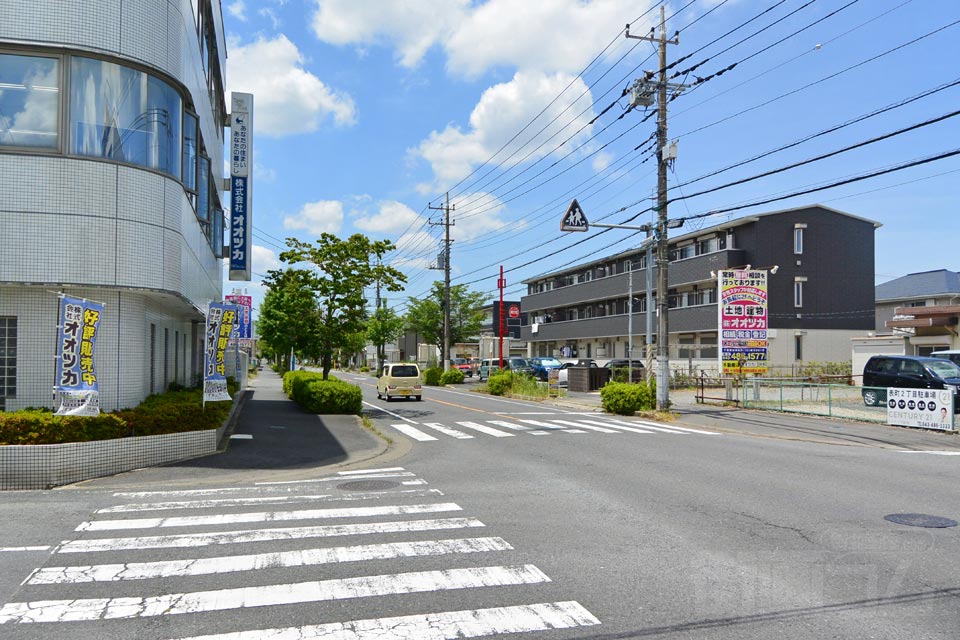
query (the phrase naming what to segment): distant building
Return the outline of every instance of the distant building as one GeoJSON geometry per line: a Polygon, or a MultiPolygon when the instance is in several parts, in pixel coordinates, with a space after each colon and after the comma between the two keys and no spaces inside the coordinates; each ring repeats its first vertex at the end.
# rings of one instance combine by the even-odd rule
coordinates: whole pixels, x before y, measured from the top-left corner
{"type": "MultiPolygon", "coordinates": [[[[815,205],[749,216],[671,237],[669,243],[668,299],[671,366],[681,370],[718,370],[717,271],[747,266],[779,270],[768,279],[769,362],[773,368],[785,369],[810,361],[850,361],[850,340],[874,328],[874,233],[879,223],[820,205],[815,205]]],[[[566,350],[581,358],[626,358],[629,343],[628,314],[632,312],[634,357],[643,357],[645,350],[647,254],[636,249],[603,257],[526,281],[528,294],[522,298],[522,337],[529,342],[529,355],[560,355],[566,350]],[[628,277],[633,272],[633,303],[628,305],[628,277]]],[[[655,264],[652,271],[654,287],[657,281],[655,264]]],[[[656,302],[648,311],[656,314],[656,302]]]]}
{"type": "Polygon", "coordinates": [[[504,337],[511,337],[517,340],[521,338],[522,315],[521,310],[521,301],[503,301],[503,322],[501,326],[501,304],[498,300],[483,306],[484,319],[480,329],[480,336],[489,336],[500,337],[502,325],[504,337]]]}
{"type": "Polygon", "coordinates": [[[105,303],[94,355],[103,409],[134,406],[149,394],[164,391],[170,383],[192,384],[201,373],[204,315],[208,301],[222,299],[223,195],[226,46],[219,0],[183,0],[124,2],[109,0],[4,2],[0,1],[0,201],[0,411],[51,405],[59,292],[105,303]]]}
{"type": "Polygon", "coordinates": [[[876,309],[876,333],[892,334],[907,336],[906,352],[916,355],[928,355],[933,351],[945,349],[960,348],[958,320],[960,313],[960,274],[944,269],[914,273],[875,286],[876,309]]]}

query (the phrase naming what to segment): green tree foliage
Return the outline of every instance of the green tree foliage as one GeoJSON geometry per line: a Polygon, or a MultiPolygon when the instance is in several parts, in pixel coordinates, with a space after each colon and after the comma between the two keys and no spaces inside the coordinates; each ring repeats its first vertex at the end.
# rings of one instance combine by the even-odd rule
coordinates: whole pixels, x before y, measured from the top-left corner
{"type": "Polygon", "coordinates": [[[318,338],[318,300],[313,288],[313,274],[306,269],[290,269],[271,271],[265,281],[268,288],[260,308],[258,326],[261,349],[272,356],[281,366],[281,372],[289,370],[289,355],[292,350],[306,358],[315,355],[318,338]]]}
{"type": "MultiPolygon", "coordinates": [[[[287,270],[304,274],[302,284],[308,295],[312,295],[316,305],[313,312],[304,314],[303,321],[310,325],[311,343],[301,351],[303,356],[321,360],[323,379],[327,378],[335,356],[355,348],[358,342],[357,335],[365,333],[366,313],[365,288],[377,281],[387,292],[401,291],[406,280],[405,276],[396,269],[380,264],[382,256],[395,247],[390,241],[373,241],[361,234],[355,234],[344,241],[332,234],[324,233],[313,245],[291,238],[286,239],[288,250],[281,253],[280,258],[283,263],[309,265],[309,269],[301,268],[270,272],[265,282],[271,289],[282,281],[287,270]]],[[[265,327],[260,326],[261,334],[266,332],[265,327]]]]}
{"type": "Polygon", "coordinates": [[[397,314],[393,309],[385,308],[378,308],[367,322],[366,337],[377,348],[377,371],[382,368],[385,357],[385,345],[394,341],[401,337],[405,328],[405,319],[397,314]]]}
{"type": "MultiPolygon", "coordinates": [[[[408,298],[407,327],[418,332],[426,342],[436,345],[440,351],[443,360],[447,359],[448,354],[444,353],[443,336],[443,320],[444,284],[438,281],[433,283],[430,293],[423,298],[408,298]]],[[[466,285],[455,285],[450,288],[451,319],[450,334],[451,345],[462,342],[467,342],[479,335],[484,316],[482,308],[486,299],[483,293],[469,291],[466,285]]]]}

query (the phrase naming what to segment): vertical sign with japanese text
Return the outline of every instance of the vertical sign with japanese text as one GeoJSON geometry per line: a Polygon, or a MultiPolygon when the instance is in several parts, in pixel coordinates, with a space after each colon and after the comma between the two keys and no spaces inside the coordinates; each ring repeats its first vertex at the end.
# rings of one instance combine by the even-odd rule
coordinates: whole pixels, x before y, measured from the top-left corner
{"type": "Polygon", "coordinates": [[[58,334],[56,380],[55,390],[60,403],[55,412],[58,415],[79,415],[92,416],[99,415],[99,389],[94,357],[96,341],[103,310],[103,304],[86,300],[61,296],[60,322],[58,334]]]}
{"type": "Polygon", "coordinates": [[[238,305],[240,313],[236,329],[232,337],[247,340],[251,339],[252,313],[252,296],[237,294],[232,294],[224,296],[225,301],[238,305]]]}
{"type": "Polygon", "coordinates": [[[721,270],[718,275],[719,302],[718,306],[721,347],[720,352],[720,364],[722,375],[754,374],[765,374],[768,368],[767,305],[768,301],[767,280],[767,271],[762,269],[721,270]]]}
{"type": "Polygon", "coordinates": [[[203,401],[231,401],[227,387],[225,359],[226,350],[237,321],[238,311],[236,305],[225,303],[211,303],[208,308],[204,345],[204,386],[203,401]]]}
{"type": "Polygon", "coordinates": [[[229,275],[230,281],[249,281],[251,277],[251,245],[252,185],[251,181],[253,116],[253,94],[233,92],[231,96],[231,131],[230,162],[231,170],[230,185],[231,197],[229,275]]]}

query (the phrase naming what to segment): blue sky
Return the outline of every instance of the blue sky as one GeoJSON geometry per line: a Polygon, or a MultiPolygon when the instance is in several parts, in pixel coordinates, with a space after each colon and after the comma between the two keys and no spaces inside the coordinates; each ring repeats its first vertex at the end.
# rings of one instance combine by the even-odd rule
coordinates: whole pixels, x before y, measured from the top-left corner
{"type": "MultiPolygon", "coordinates": [[[[440,250],[441,227],[427,224],[448,189],[455,204],[452,257],[453,281],[494,297],[500,264],[507,270],[508,299],[522,296],[521,281],[566,265],[635,247],[641,239],[618,229],[602,234],[560,234],[559,221],[571,198],[576,197],[591,221],[636,224],[651,221],[650,199],[656,188],[655,161],[642,159],[656,122],[640,109],[626,113],[622,89],[657,62],[651,44],[623,37],[624,24],[642,35],[659,19],[655,3],[639,0],[223,0],[228,45],[227,90],[254,93],[254,273],[262,275],[275,267],[286,236],[313,242],[324,230],[345,238],[356,231],[399,244],[389,262],[409,275],[408,289],[388,302],[403,313],[407,297],[421,297],[443,273],[428,268],[440,250]]],[[[690,54],[675,70],[703,64],[673,82],[710,78],[669,102],[669,137],[678,143],[678,157],[669,176],[671,199],[723,185],[945,115],[960,108],[960,73],[960,3],[950,0],[685,0],[666,4],[667,32],[680,31],[679,44],[668,47],[668,63],[690,54]],[[750,163],[745,160],[939,88],[928,95],[750,163]],[[730,170],[684,186],[687,182],[732,165],[730,170]]],[[[960,149],[960,118],[951,118],[802,167],[670,204],[669,218],[689,218],[677,235],[743,216],[818,202],[883,224],[876,232],[876,283],[917,271],[957,269],[959,155],[824,191],[710,217],[695,216],[837,181],[960,149]]],[[[238,286],[263,299],[258,275],[251,284],[225,282],[225,293],[238,286]]]]}

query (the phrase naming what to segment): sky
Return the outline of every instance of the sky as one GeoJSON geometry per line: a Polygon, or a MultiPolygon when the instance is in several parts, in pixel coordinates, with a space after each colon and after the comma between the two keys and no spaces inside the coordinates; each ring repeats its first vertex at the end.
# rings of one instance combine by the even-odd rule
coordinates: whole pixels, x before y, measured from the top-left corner
{"type": "MultiPolygon", "coordinates": [[[[647,35],[659,19],[659,4],[640,0],[222,0],[227,46],[227,90],[254,93],[253,282],[224,282],[224,293],[240,287],[262,301],[262,277],[275,268],[286,237],[312,243],[325,231],[344,238],[356,233],[396,243],[386,262],[407,274],[406,291],[388,296],[388,305],[403,314],[410,298],[421,298],[444,273],[434,269],[444,230],[439,224],[447,192],[451,202],[451,281],[496,298],[500,265],[507,279],[506,299],[520,299],[525,279],[638,246],[643,237],[624,230],[561,233],[560,220],[573,197],[591,222],[634,225],[651,222],[657,163],[650,157],[657,107],[629,109],[624,90],[646,71],[659,69],[653,44],[624,35],[647,35]]],[[[928,160],[960,149],[960,68],[960,3],[951,0],[682,0],[665,4],[666,32],[680,42],[668,45],[667,58],[674,83],[686,85],[668,104],[668,137],[677,143],[677,158],[668,174],[670,220],[685,219],[674,236],[749,215],[819,203],[883,224],[876,230],[875,284],[911,273],[941,269],[958,270],[960,155],[928,160]],[[743,206],[909,164],[918,164],[842,185],[757,206],[743,206]],[[733,186],[726,185],[894,133],[885,139],[733,186]]]]}

